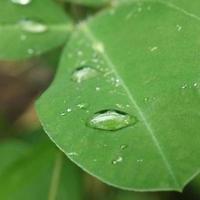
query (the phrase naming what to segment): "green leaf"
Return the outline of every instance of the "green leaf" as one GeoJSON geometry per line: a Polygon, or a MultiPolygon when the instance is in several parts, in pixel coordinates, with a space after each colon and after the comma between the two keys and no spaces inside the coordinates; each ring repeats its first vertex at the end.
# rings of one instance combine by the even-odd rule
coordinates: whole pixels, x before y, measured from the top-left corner
{"type": "Polygon", "coordinates": [[[100,6],[105,4],[111,1],[109,0],[64,0],[67,2],[75,3],[84,5],[89,6],[100,6]]]}
{"type": "MultiPolygon", "coordinates": [[[[39,117],[48,135],[71,159],[85,170],[107,183],[121,188],[139,191],[170,190],[180,191],[193,177],[199,173],[200,159],[197,159],[200,154],[199,116],[200,78],[199,57],[200,47],[199,43],[200,21],[198,16],[176,5],[163,2],[164,1],[122,4],[112,10],[106,10],[84,24],[81,24],[73,35],[63,55],[58,73],[51,87],[40,99],[37,103],[39,117]]],[[[190,8],[190,3],[186,1],[181,1],[190,8]]],[[[198,1],[193,1],[196,6],[198,1]]]]}
{"type": "Polygon", "coordinates": [[[81,199],[80,178],[79,172],[78,168],[74,166],[71,162],[67,161],[62,153],[57,151],[55,147],[48,143],[43,143],[35,146],[31,145],[21,142],[13,140],[1,143],[0,148],[0,155],[1,159],[0,166],[0,199],[7,200],[24,200],[28,199],[33,200],[37,199],[60,200],[69,199],[76,200],[81,199]]]}
{"type": "MultiPolygon", "coordinates": [[[[143,193],[127,192],[119,192],[114,199],[117,200],[134,200],[132,199],[137,200],[157,200],[161,199],[156,195],[151,193],[143,193]]],[[[112,197],[111,200],[113,199],[112,197]]]]}
{"type": "Polygon", "coordinates": [[[22,5],[14,3],[10,0],[1,0],[0,3],[0,59],[9,60],[19,59],[23,59],[37,55],[41,54],[64,43],[68,37],[69,32],[72,28],[72,26],[69,18],[60,7],[60,6],[51,0],[34,0],[26,5],[22,5]]]}

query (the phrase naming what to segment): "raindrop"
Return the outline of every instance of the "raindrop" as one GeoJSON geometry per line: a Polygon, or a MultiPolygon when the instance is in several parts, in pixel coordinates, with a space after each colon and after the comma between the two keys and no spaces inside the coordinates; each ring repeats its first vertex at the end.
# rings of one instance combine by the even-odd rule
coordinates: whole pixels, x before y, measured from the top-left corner
{"type": "Polygon", "coordinates": [[[77,156],[79,154],[75,152],[70,152],[66,154],[69,156],[77,156]]]}
{"type": "Polygon", "coordinates": [[[96,87],[95,89],[96,91],[100,91],[100,87],[96,87]]]}
{"type": "Polygon", "coordinates": [[[104,53],[104,47],[103,43],[97,42],[93,44],[93,49],[98,52],[100,53],[104,53]]]}
{"type": "Polygon", "coordinates": [[[189,85],[185,84],[181,86],[182,89],[186,89],[188,86],[189,85]]]}
{"type": "Polygon", "coordinates": [[[150,49],[151,52],[157,51],[155,50],[158,50],[158,47],[156,46],[152,47],[150,49]]]}
{"type": "Polygon", "coordinates": [[[123,105],[118,103],[117,102],[116,106],[121,109],[123,108],[123,105]]]}
{"type": "Polygon", "coordinates": [[[68,113],[72,111],[71,107],[70,109],[69,107],[67,110],[68,113]]]}
{"type": "Polygon", "coordinates": [[[176,24],[177,31],[181,31],[182,29],[182,27],[181,26],[177,24],[177,26],[176,24]]]}
{"type": "Polygon", "coordinates": [[[85,103],[81,103],[76,106],[81,109],[86,109],[87,108],[87,104],[85,103]]]}
{"type": "Polygon", "coordinates": [[[149,97],[145,97],[144,100],[146,102],[147,102],[151,99],[149,97]]]}
{"type": "Polygon", "coordinates": [[[127,148],[129,146],[125,144],[124,144],[120,146],[120,149],[123,150],[127,148]]]}
{"type": "Polygon", "coordinates": [[[80,67],[75,70],[72,75],[72,80],[78,83],[82,83],[81,82],[94,77],[98,74],[98,71],[95,69],[88,66],[82,66],[84,67],[80,67]]]}
{"type": "Polygon", "coordinates": [[[111,131],[115,131],[135,124],[137,121],[136,117],[132,116],[127,113],[121,111],[115,110],[104,110],[94,114],[89,120],[87,123],[88,126],[97,129],[111,131]]]}
{"type": "Polygon", "coordinates": [[[66,115],[66,113],[62,113],[59,115],[64,116],[66,115]]]}
{"type": "Polygon", "coordinates": [[[11,2],[17,4],[22,5],[26,5],[30,4],[32,0],[11,0],[11,2]]]}
{"type": "Polygon", "coordinates": [[[118,158],[112,161],[113,162],[111,163],[115,165],[123,161],[123,159],[120,155],[118,158]]]}
{"type": "Polygon", "coordinates": [[[194,87],[198,87],[198,83],[194,83],[193,85],[194,87]]]}
{"type": "Polygon", "coordinates": [[[44,24],[40,22],[36,21],[31,21],[33,20],[24,19],[26,20],[21,20],[19,23],[20,26],[22,30],[27,32],[34,33],[42,33],[47,31],[48,29],[48,27],[44,24]]]}

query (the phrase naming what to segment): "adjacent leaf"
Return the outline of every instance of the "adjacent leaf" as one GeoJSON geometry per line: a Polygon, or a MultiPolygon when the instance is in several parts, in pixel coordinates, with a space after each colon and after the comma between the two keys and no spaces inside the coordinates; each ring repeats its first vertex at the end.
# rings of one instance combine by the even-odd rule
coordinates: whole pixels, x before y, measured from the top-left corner
{"type": "Polygon", "coordinates": [[[65,160],[64,155],[56,150],[51,144],[44,143],[39,145],[34,146],[14,140],[6,142],[0,144],[0,156],[1,160],[0,165],[0,199],[7,200],[23,200],[28,199],[33,200],[37,199],[60,200],[69,199],[76,200],[81,199],[79,170],[73,165],[68,161],[65,160]]]}
{"type": "Polygon", "coordinates": [[[0,59],[22,59],[37,55],[49,50],[62,44],[65,42],[72,27],[69,18],[59,6],[59,5],[51,0],[33,0],[26,5],[12,2],[26,2],[19,0],[1,0],[0,3],[0,59]]]}
{"type": "MultiPolygon", "coordinates": [[[[117,200],[134,200],[132,199],[137,200],[157,200],[161,199],[156,195],[151,193],[143,193],[127,192],[119,192],[115,197],[114,199],[117,200]]],[[[110,199],[113,200],[113,198],[110,199]]]]}
{"type": "MultiPolygon", "coordinates": [[[[72,37],[64,53],[56,79],[50,88],[40,99],[37,104],[38,113],[45,130],[53,141],[76,163],[88,172],[107,183],[124,189],[145,191],[160,190],[175,190],[180,191],[193,177],[199,173],[200,159],[196,159],[200,156],[199,113],[200,81],[199,77],[200,71],[200,64],[199,57],[200,47],[199,43],[200,21],[199,17],[193,13],[189,1],[181,1],[185,7],[180,7],[176,4],[166,3],[162,1],[153,1],[136,3],[122,4],[115,8],[101,13],[85,24],[81,24],[72,37]]],[[[195,0],[194,5],[200,5],[199,1],[195,0]]]]}

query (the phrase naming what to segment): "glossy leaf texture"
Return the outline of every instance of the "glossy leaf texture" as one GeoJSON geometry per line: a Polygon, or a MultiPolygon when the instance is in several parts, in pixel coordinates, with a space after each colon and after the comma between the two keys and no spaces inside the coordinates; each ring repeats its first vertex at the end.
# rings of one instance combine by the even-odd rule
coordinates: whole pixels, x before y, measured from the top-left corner
{"type": "Polygon", "coordinates": [[[51,144],[45,142],[37,145],[30,145],[26,143],[16,140],[11,141],[1,142],[0,149],[0,156],[1,160],[0,165],[0,199],[9,200],[24,200],[28,199],[33,200],[37,199],[52,200],[63,200],[69,198],[73,200],[77,200],[81,199],[81,182],[79,169],[68,160],[66,160],[65,156],[60,152],[51,144]]]}
{"type": "Polygon", "coordinates": [[[1,0],[0,3],[0,59],[6,60],[10,60],[23,59],[37,55],[39,55],[51,49],[61,45],[65,42],[72,27],[70,19],[59,5],[51,0],[31,0],[27,1],[19,0],[1,0]],[[26,4],[22,3],[29,2],[26,4]]]}
{"type": "MultiPolygon", "coordinates": [[[[199,102],[200,86],[199,74],[200,70],[199,54],[200,50],[199,40],[200,22],[199,17],[186,8],[177,6],[179,5],[160,1],[144,1],[137,3],[120,4],[113,9],[102,12],[86,23],[81,24],[71,38],[64,52],[57,75],[53,84],[37,103],[37,108],[40,119],[48,135],[72,160],[86,171],[107,183],[125,189],[140,191],[171,190],[181,191],[186,184],[199,172],[200,160],[196,158],[200,156],[199,113],[200,106],[199,102]]],[[[186,1],[182,1],[186,6],[186,1]]]]}

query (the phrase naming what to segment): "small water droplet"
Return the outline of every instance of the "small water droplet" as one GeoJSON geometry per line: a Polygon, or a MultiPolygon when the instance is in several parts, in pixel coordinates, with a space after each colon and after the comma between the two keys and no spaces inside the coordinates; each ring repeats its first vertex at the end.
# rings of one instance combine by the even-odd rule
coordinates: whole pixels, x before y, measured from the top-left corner
{"type": "Polygon", "coordinates": [[[95,89],[96,91],[100,91],[100,87],[96,87],[95,89]]]}
{"type": "Polygon", "coordinates": [[[71,108],[67,108],[67,110],[66,110],[68,113],[72,111],[72,109],[71,108]]]}
{"type": "Polygon", "coordinates": [[[198,83],[194,83],[193,85],[194,87],[198,87],[198,83]]]}
{"type": "Polygon", "coordinates": [[[25,20],[21,20],[19,23],[20,26],[22,30],[27,32],[34,33],[42,33],[47,31],[48,29],[48,27],[44,24],[40,22],[30,20],[26,19],[25,20]]]}
{"type": "Polygon", "coordinates": [[[59,115],[64,116],[66,115],[66,113],[62,113],[59,115]]]}
{"type": "Polygon", "coordinates": [[[177,24],[176,26],[177,30],[177,31],[181,31],[182,30],[182,26],[181,26],[177,24]]]}
{"type": "Polygon", "coordinates": [[[66,154],[69,156],[77,156],[79,154],[75,152],[70,152],[66,154]]]}
{"type": "Polygon", "coordinates": [[[22,5],[26,5],[30,4],[32,0],[11,0],[11,2],[17,4],[22,5]]]}
{"type": "Polygon", "coordinates": [[[112,161],[113,162],[111,163],[115,165],[123,161],[123,159],[120,155],[118,158],[112,161]]]}
{"type": "Polygon", "coordinates": [[[153,52],[159,49],[158,48],[157,46],[153,46],[155,47],[150,47],[150,51],[153,52]]]}
{"type": "Polygon", "coordinates": [[[97,70],[91,67],[87,66],[82,66],[84,67],[80,67],[75,70],[72,75],[72,80],[78,83],[82,83],[81,82],[94,77],[97,76],[98,72],[97,70]]]}
{"type": "Polygon", "coordinates": [[[97,129],[111,131],[115,131],[135,124],[137,121],[136,117],[132,116],[127,113],[121,111],[115,110],[104,110],[94,114],[89,120],[87,123],[88,126],[97,129]]]}
{"type": "Polygon", "coordinates": [[[123,105],[118,103],[117,102],[116,106],[121,109],[123,108],[123,105]]]}
{"type": "Polygon", "coordinates": [[[120,149],[123,150],[127,148],[129,146],[125,144],[124,144],[120,146],[120,149]]]}
{"type": "Polygon", "coordinates": [[[93,49],[100,53],[104,53],[104,47],[103,43],[97,42],[93,44],[93,49]]]}
{"type": "Polygon", "coordinates": [[[186,89],[188,86],[189,85],[185,84],[181,86],[182,89],[186,89]]]}
{"type": "Polygon", "coordinates": [[[87,108],[87,104],[85,103],[81,103],[77,105],[78,108],[83,109],[87,108]]]}
{"type": "Polygon", "coordinates": [[[144,100],[145,102],[149,102],[150,98],[149,97],[145,97],[144,100]]]}

